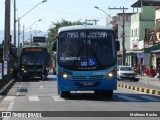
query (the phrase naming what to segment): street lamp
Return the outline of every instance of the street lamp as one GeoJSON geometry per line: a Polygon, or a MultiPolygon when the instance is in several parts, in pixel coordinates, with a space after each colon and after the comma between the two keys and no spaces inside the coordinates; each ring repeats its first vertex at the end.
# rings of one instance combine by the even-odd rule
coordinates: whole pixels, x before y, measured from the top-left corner
{"type": "Polygon", "coordinates": [[[40,21],[42,21],[42,19],[40,19],[38,20],[33,23],[27,28],[23,31],[25,31],[36,23],[40,21]]]}
{"type": "MultiPolygon", "coordinates": [[[[101,9],[97,6],[93,7],[101,11],[111,18],[113,17],[108,14],[108,13],[101,9]]],[[[106,27],[107,25],[107,16],[106,18],[106,27]]]]}
{"type": "MultiPolygon", "coordinates": [[[[32,26],[38,22],[43,20],[41,19],[38,20],[33,23],[27,28],[23,30],[23,46],[24,44],[24,33],[28,28],[32,28],[30,27],[32,26]]],[[[32,39],[31,42],[32,44],[32,39]]],[[[30,30],[30,32],[31,32],[31,31],[30,30]]]]}
{"type": "Polygon", "coordinates": [[[33,7],[27,12],[22,16],[19,18],[18,19],[18,52],[19,54],[19,50],[20,38],[20,19],[21,19],[31,11],[39,5],[45,2],[47,2],[47,0],[43,0],[43,1],[37,4],[33,7]]]}

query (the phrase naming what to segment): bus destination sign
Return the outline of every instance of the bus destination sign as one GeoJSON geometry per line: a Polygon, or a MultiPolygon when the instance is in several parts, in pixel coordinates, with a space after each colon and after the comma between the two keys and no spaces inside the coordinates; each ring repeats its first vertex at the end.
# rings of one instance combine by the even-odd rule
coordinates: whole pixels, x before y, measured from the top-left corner
{"type": "Polygon", "coordinates": [[[66,38],[87,38],[85,37],[90,38],[107,38],[110,33],[111,35],[110,31],[109,33],[106,31],[92,31],[86,32],[80,31],[77,31],[73,32],[66,32],[65,35],[66,38]]]}
{"type": "Polygon", "coordinates": [[[24,50],[26,50],[26,52],[39,52],[44,50],[41,48],[28,48],[24,50]]]}

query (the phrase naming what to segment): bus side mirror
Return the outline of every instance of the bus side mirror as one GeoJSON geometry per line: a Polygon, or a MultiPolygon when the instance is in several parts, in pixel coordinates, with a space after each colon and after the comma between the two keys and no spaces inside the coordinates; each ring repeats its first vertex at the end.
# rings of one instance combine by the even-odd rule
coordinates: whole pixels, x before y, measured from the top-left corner
{"type": "Polygon", "coordinates": [[[120,42],[118,41],[116,41],[116,48],[118,52],[120,49],[120,42]]]}

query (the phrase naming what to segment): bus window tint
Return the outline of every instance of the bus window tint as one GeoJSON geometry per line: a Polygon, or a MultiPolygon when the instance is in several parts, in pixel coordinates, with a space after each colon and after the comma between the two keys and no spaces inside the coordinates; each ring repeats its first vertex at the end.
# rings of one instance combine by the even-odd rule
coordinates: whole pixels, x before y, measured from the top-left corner
{"type": "Polygon", "coordinates": [[[115,47],[114,43],[115,43],[114,39],[114,35],[112,31],[102,30],[100,31],[96,30],[92,31],[88,30],[89,31],[85,31],[63,32],[59,34],[58,47],[58,61],[61,66],[65,66],[70,67],[77,69],[79,68],[77,67],[82,67],[93,66],[97,68],[98,69],[103,69],[107,67],[108,65],[113,64],[116,62],[116,58],[115,47]],[[90,60],[94,62],[93,64],[89,64],[89,62],[90,60]]]}
{"type": "Polygon", "coordinates": [[[29,65],[43,65],[44,63],[44,55],[39,56],[38,54],[34,53],[30,54],[26,54],[22,56],[22,64],[29,65]]]}

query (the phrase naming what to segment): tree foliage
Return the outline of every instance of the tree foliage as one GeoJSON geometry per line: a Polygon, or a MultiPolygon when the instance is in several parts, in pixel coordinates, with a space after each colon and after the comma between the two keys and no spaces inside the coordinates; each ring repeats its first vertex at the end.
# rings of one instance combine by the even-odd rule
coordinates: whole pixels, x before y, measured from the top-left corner
{"type": "Polygon", "coordinates": [[[52,24],[49,29],[48,32],[48,42],[47,40],[48,44],[48,47],[50,51],[51,49],[52,45],[51,47],[52,43],[52,41],[53,43],[56,39],[58,31],[59,28],[62,27],[66,26],[75,25],[78,23],[76,22],[67,21],[63,19],[61,21],[53,22],[52,23],[52,24]]]}

